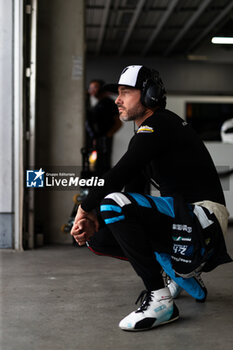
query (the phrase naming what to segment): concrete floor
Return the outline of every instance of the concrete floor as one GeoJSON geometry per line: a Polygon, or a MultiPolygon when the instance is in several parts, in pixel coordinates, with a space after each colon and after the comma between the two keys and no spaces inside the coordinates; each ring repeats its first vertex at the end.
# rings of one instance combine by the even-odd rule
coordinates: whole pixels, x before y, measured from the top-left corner
{"type": "MultiPolygon", "coordinates": [[[[94,255],[86,248],[75,248],[71,246],[52,246],[31,251],[27,251],[19,253],[10,251],[1,251],[1,295],[0,300],[1,314],[1,350],[66,350],[117,350],[121,349],[134,350],[176,349],[195,350],[233,350],[233,264],[228,264],[220,267],[208,274],[203,274],[209,293],[207,301],[203,304],[198,303],[184,292],[177,301],[181,316],[179,320],[169,325],[163,326],[147,332],[130,333],[121,331],[118,327],[118,323],[122,318],[135,309],[134,302],[144,287],[127,262],[94,255]]],[[[226,239],[229,253],[233,256],[233,229],[232,226],[226,239]]]]}

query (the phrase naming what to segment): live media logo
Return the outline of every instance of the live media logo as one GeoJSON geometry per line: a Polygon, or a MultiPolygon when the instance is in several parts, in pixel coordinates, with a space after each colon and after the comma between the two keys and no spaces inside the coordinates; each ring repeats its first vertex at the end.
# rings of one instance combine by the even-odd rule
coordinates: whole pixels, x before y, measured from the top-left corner
{"type": "Polygon", "coordinates": [[[40,170],[27,170],[26,173],[26,187],[38,188],[39,187],[44,187],[44,172],[41,167],[40,170]]]}
{"type": "Polygon", "coordinates": [[[76,176],[76,172],[60,172],[62,171],[54,172],[46,172],[40,168],[40,170],[26,170],[26,187],[29,188],[52,188],[60,190],[65,189],[77,189],[77,187],[89,187],[104,186],[104,179],[98,178],[98,176],[91,176],[88,178],[83,178],[76,176]]]}

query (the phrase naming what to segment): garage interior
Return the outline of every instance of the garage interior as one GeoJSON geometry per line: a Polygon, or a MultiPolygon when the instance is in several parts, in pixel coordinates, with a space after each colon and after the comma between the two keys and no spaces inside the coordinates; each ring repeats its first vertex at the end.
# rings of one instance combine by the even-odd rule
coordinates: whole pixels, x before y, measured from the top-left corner
{"type": "MultiPolygon", "coordinates": [[[[208,290],[207,303],[199,304],[184,291],[176,302],[181,312],[181,319],[176,323],[144,333],[129,334],[118,329],[118,323],[123,316],[134,309],[134,302],[143,285],[127,262],[94,255],[86,248],[74,247],[71,236],[60,229],[68,220],[74,204],[72,198],[79,190],[33,189],[26,188],[26,170],[34,169],[70,171],[74,168],[82,169],[81,149],[84,143],[85,99],[89,81],[94,78],[103,80],[108,83],[116,82],[122,69],[130,64],[142,64],[159,70],[166,87],[168,108],[187,120],[190,108],[201,108],[208,105],[208,110],[220,108],[228,111],[222,118],[232,118],[233,94],[232,78],[233,74],[233,45],[211,43],[211,37],[233,37],[233,0],[227,0],[49,0],[0,0],[1,49],[0,54],[1,75],[0,80],[0,93],[2,105],[0,112],[0,137],[2,146],[0,150],[0,255],[1,259],[0,338],[0,349],[118,349],[122,347],[129,349],[155,348],[166,349],[232,349],[233,344],[232,325],[233,320],[232,311],[233,272],[232,264],[223,265],[212,272],[202,275],[208,290]]],[[[233,167],[233,144],[223,143],[219,137],[214,136],[204,141],[220,173],[233,167]]],[[[230,216],[228,233],[226,239],[229,254],[233,257],[233,175],[221,179],[230,216]]],[[[113,155],[113,165],[122,156],[134,131],[132,123],[123,126],[114,138],[113,155]]]]}

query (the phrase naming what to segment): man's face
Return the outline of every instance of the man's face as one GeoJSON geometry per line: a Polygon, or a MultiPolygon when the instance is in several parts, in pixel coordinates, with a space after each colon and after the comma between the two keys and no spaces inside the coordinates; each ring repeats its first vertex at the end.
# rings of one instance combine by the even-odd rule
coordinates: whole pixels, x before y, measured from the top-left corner
{"type": "Polygon", "coordinates": [[[90,96],[92,96],[97,97],[100,89],[100,86],[98,82],[93,82],[91,83],[90,83],[88,91],[90,96]]]}
{"type": "Polygon", "coordinates": [[[132,121],[142,117],[145,113],[146,112],[146,108],[142,105],[140,100],[141,96],[141,91],[137,89],[132,88],[125,86],[119,86],[118,90],[118,94],[119,94],[115,102],[117,105],[119,112],[119,116],[122,122],[123,121],[132,121]]]}

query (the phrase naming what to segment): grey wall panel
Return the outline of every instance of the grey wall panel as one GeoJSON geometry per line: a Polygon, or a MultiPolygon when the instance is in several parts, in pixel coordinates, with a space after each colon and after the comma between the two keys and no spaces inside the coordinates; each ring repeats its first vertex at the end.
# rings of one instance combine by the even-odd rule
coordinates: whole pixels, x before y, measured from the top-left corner
{"type": "MultiPolygon", "coordinates": [[[[83,145],[84,111],[84,1],[42,0],[38,2],[38,67],[37,76],[38,80],[37,91],[37,106],[36,163],[38,167],[43,166],[46,172],[46,166],[68,166],[81,165],[81,158],[80,149],[83,145]]],[[[36,191],[36,225],[40,226],[45,236],[45,241],[49,243],[71,243],[71,236],[61,232],[60,226],[68,220],[73,204],[72,198],[74,193],[70,191],[36,191]]]]}
{"type": "Polygon", "coordinates": [[[86,68],[86,80],[87,82],[94,78],[100,78],[106,80],[106,82],[114,82],[118,80],[121,70],[126,66],[132,64],[143,64],[156,69],[160,72],[168,92],[170,93],[189,94],[206,94],[233,95],[233,89],[232,81],[233,71],[233,64],[227,63],[228,64],[205,62],[190,62],[186,60],[174,60],[165,58],[163,59],[155,57],[146,58],[138,56],[126,57],[113,57],[99,56],[97,57],[87,57],[86,68]]]}

